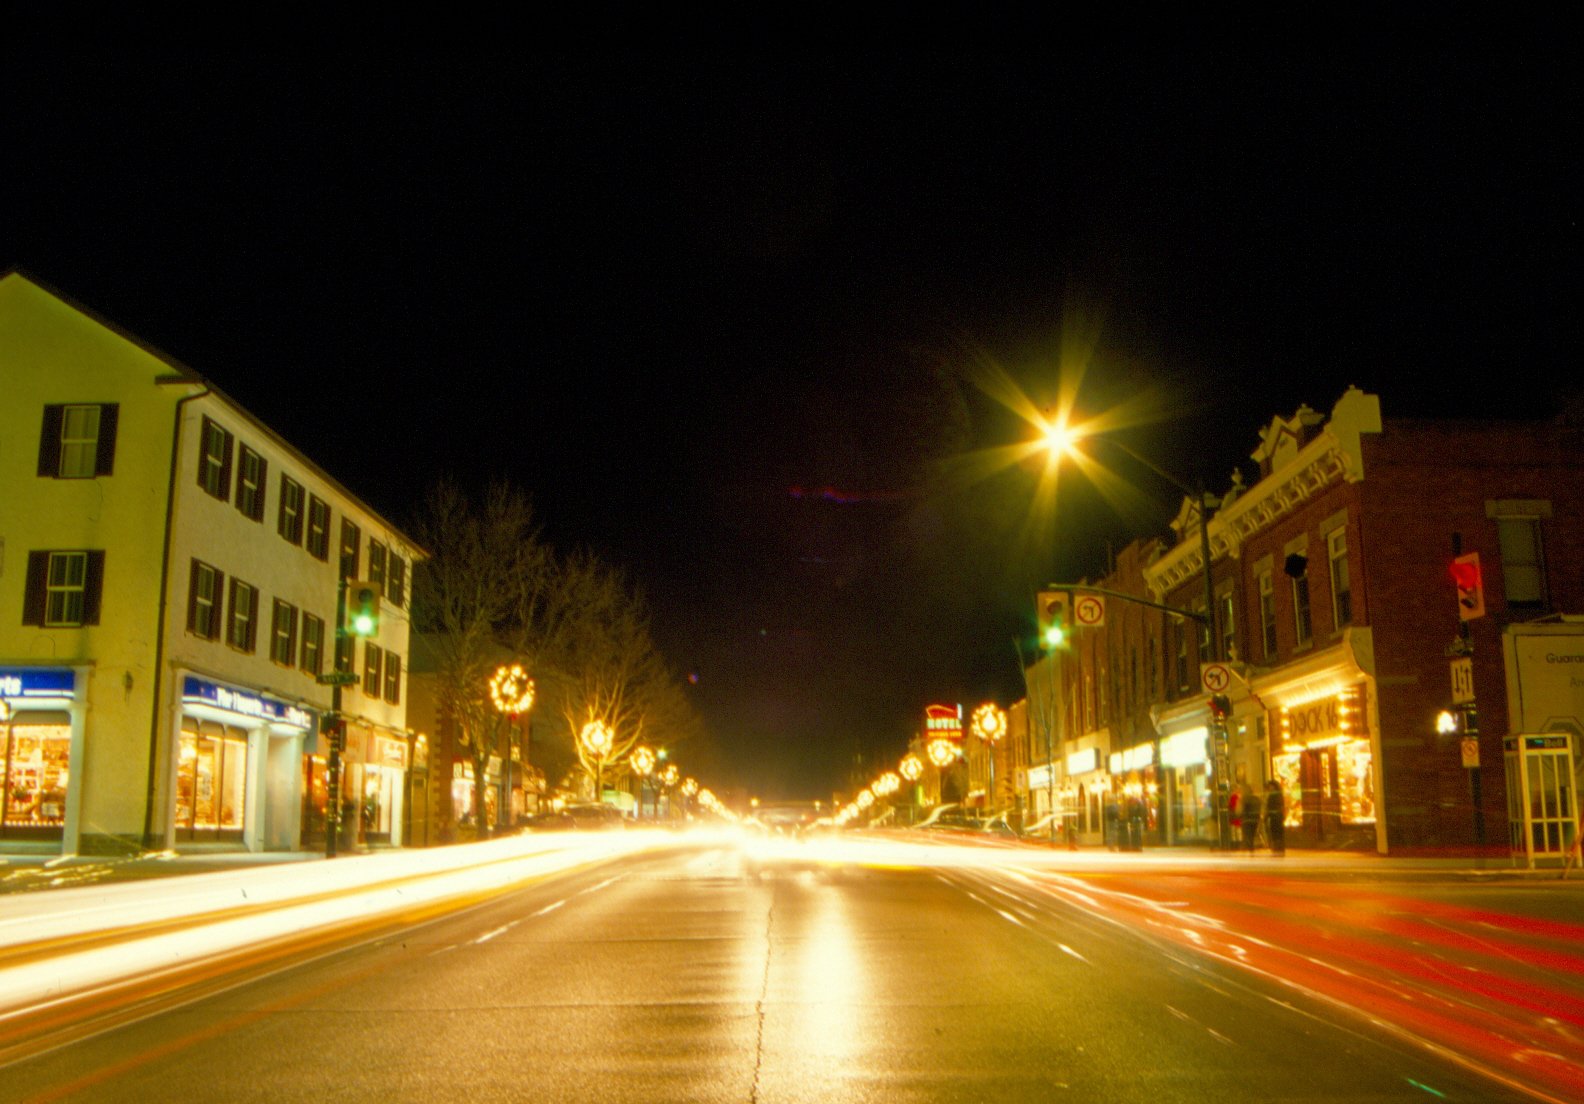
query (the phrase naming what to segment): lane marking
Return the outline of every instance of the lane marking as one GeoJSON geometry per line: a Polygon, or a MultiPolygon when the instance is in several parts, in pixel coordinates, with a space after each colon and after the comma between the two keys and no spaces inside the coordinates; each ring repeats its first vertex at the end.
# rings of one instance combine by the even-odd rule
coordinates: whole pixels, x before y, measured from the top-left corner
{"type": "Polygon", "coordinates": [[[566,904],[568,900],[564,899],[544,907],[534,913],[531,914],[529,918],[533,918],[542,916],[559,908],[566,904]]]}

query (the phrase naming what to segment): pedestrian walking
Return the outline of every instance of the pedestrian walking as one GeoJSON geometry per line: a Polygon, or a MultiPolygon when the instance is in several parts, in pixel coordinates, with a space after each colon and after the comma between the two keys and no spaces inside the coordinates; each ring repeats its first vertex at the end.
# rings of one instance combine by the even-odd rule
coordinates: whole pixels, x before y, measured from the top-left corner
{"type": "Polygon", "coordinates": [[[1241,819],[1241,827],[1244,849],[1252,854],[1255,849],[1261,818],[1261,802],[1259,796],[1250,785],[1245,782],[1236,796],[1238,800],[1238,812],[1241,819]]]}
{"type": "Polygon", "coordinates": [[[1111,851],[1118,851],[1120,846],[1119,835],[1120,820],[1119,811],[1116,795],[1114,790],[1107,791],[1104,801],[1103,815],[1106,844],[1111,851]]]}
{"type": "Polygon", "coordinates": [[[1278,782],[1274,779],[1267,782],[1264,806],[1264,821],[1266,829],[1267,842],[1273,855],[1285,855],[1285,802],[1283,792],[1278,782]]]}

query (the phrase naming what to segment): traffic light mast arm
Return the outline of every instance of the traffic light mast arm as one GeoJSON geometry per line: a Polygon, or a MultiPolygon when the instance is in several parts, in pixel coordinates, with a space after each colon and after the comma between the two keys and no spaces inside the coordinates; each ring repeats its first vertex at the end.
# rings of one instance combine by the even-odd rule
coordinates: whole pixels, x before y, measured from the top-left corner
{"type": "Polygon", "coordinates": [[[1209,620],[1208,613],[1182,609],[1140,598],[1134,595],[1117,592],[1098,587],[1081,584],[1048,584],[1045,589],[1052,591],[1069,591],[1096,594],[1160,610],[1181,618],[1197,621],[1202,625],[1208,626],[1209,620]]]}

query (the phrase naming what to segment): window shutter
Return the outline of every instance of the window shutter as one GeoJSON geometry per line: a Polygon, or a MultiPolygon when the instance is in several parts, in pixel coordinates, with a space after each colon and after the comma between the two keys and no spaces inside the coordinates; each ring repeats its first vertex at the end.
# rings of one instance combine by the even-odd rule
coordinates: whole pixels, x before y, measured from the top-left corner
{"type": "Polygon", "coordinates": [[[91,550],[86,553],[86,567],[84,587],[84,602],[83,625],[99,625],[100,613],[103,584],[103,573],[105,554],[104,550],[91,550]]]}
{"type": "Polygon", "coordinates": [[[267,459],[260,456],[258,464],[258,484],[257,495],[250,518],[255,521],[262,521],[267,495],[269,465],[267,459]]]}
{"type": "Polygon", "coordinates": [[[95,470],[95,474],[105,476],[113,474],[113,466],[118,424],[118,404],[110,403],[100,405],[99,435],[95,470]]]}
{"type": "Polygon", "coordinates": [[[59,404],[44,405],[37,474],[42,477],[53,477],[59,474],[59,459],[64,406],[59,404]]]}
{"type": "Polygon", "coordinates": [[[197,591],[199,576],[199,562],[195,559],[191,561],[189,580],[189,596],[187,608],[186,630],[193,633],[197,627],[196,611],[197,607],[197,591]]]}
{"type": "Polygon", "coordinates": [[[260,593],[256,588],[252,588],[250,597],[251,607],[251,614],[248,623],[246,651],[250,654],[256,652],[256,640],[259,622],[261,618],[260,603],[260,593]]]}
{"type": "Polygon", "coordinates": [[[224,500],[230,497],[232,467],[233,467],[233,436],[230,432],[222,430],[223,450],[223,455],[219,481],[219,487],[220,497],[224,500]]]}
{"type": "Polygon", "coordinates": [[[219,640],[223,638],[225,632],[224,625],[225,600],[227,579],[223,572],[214,570],[214,580],[212,618],[207,637],[211,640],[219,640]]]}
{"type": "Polygon", "coordinates": [[[28,554],[24,608],[22,624],[43,626],[46,607],[46,589],[49,553],[45,551],[35,551],[28,554]]]}

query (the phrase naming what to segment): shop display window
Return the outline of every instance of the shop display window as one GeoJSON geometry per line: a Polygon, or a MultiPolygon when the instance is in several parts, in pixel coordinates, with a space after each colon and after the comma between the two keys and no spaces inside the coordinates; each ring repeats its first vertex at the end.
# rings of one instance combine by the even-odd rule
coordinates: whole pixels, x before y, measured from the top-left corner
{"type": "Polygon", "coordinates": [[[69,782],[70,728],[69,724],[37,724],[15,723],[4,727],[4,763],[5,777],[3,827],[10,834],[26,834],[40,830],[47,834],[58,834],[64,825],[66,797],[69,782]]]}
{"type": "Polygon", "coordinates": [[[206,725],[202,732],[185,729],[181,732],[176,782],[176,829],[187,839],[204,837],[239,839],[244,825],[247,763],[247,734],[235,729],[211,732],[206,725]]]}
{"type": "Polygon", "coordinates": [[[1377,818],[1372,766],[1373,762],[1369,741],[1360,739],[1345,741],[1336,747],[1337,790],[1341,806],[1341,819],[1343,824],[1374,824],[1377,818]]]}
{"type": "Polygon", "coordinates": [[[1273,756],[1272,765],[1275,778],[1283,792],[1285,808],[1284,824],[1289,827],[1301,827],[1304,819],[1302,769],[1302,752],[1292,752],[1273,756]]]}

